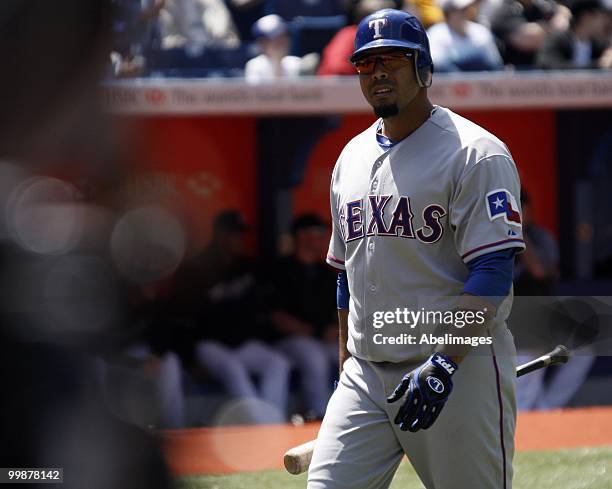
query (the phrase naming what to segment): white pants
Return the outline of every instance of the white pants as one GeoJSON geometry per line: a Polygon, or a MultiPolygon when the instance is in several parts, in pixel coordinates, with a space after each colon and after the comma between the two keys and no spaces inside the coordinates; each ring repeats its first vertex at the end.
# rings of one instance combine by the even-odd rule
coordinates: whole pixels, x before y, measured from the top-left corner
{"type": "Polygon", "coordinates": [[[259,341],[250,340],[237,348],[231,348],[214,341],[201,341],[196,347],[196,357],[198,364],[206,369],[211,376],[221,384],[229,395],[242,398],[260,398],[276,408],[280,414],[286,415],[290,369],[290,363],[279,353],[259,341]],[[251,374],[259,379],[259,391],[251,378],[251,374]]]}
{"type": "Polygon", "coordinates": [[[392,422],[401,403],[388,404],[385,399],[393,390],[403,375],[417,366],[413,363],[374,363],[354,358],[349,359],[345,363],[339,386],[332,396],[318,436],[308,476],[308,489],[383,489],[388,487],[402,458],[406,454],[427,489],[511,489],[516,413],[514,390],[516,375],[515,350],[512,336],[506,327],[498,327],[494,334],[494,357],[488,344],[478,347],[466,357],[453,377],[454,389],[440,416],[431,428],[414,433],[403,432],[392,422]]]}
{"type": "Polygon", "coordinates": [[[282,339],[276,346],[299,372],[303,396],[306,407],[313,412],[316,416],[323,417],[325,410],[333,389],[332,373],[337,374],[338,354],[338,347],[334,344],[330,349],[330,345],[314,338],[299,336],[282,339]]]}
{"type": "MultiPolygon", "coordinates": [[[[169,351],[159,357],[156,367],[145,372],[144,369],[111,364],[101,359],[97,359],[96,368],[99,379],[108,402],[121,418],[140,425],[157,424],[164,428],[181,428],[185,426],[185,398],[182,385],[182,367],[178,355],[169,351]]],[[[140,344],[128,349],[125,353],[127,357],[144,363],[154,357],[148,345],[140,344]]]]}

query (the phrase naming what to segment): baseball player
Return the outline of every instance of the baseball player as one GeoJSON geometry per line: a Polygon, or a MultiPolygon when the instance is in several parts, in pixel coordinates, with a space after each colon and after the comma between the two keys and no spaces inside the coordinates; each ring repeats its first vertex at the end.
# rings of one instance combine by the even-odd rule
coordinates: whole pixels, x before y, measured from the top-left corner
{"type": "Polygon", "coordinates": [[[505,144],[480,127],[445,108],[430,104],[427,94],[433,71],[427,36],[419,20],[409,13],[385,8],[360,21],[351,60],[358,74],[362,92],[379,119],[345,146],[333,171],[330,190],[333,231],[327,261],[339,270],[338,293],[342,369],[339,384],[330,401],[316,443],[308,477],[308,489],[333,488],[379,489],[388,487],[405,452],[427,489],[510,489],[512,478],[513,439],[516,414],[514,392],[515,352],[513,339],[505,323],[512,301],[511,283],[514,254],[524,248],[519,202],[520,186],[516,167],[505,144]],[[424,315],[436,310],[450,312],[454,321],[425,325],[424,315]],[[463,324],[469,313],[480,320],[463,324]],[[431,329],[442,342],[432,341],[431,329]]]}

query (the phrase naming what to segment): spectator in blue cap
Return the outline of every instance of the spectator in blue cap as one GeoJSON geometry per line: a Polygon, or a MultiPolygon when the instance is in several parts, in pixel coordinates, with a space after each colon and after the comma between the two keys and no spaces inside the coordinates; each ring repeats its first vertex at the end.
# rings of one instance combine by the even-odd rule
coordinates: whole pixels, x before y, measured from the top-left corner
{"type": "Polygon", "coordinates": [[[245,76],[248,82],[256,82],[268,81],[281,78],[292,78],[300,75],[301,57],[289,56],[289,43],[288,27],[285,21],[278,15],[272,14],[260,18],[252,27],[253,36],[257,41],[261,51],[260,55],[248,61],[245,67],[245,76]]]}

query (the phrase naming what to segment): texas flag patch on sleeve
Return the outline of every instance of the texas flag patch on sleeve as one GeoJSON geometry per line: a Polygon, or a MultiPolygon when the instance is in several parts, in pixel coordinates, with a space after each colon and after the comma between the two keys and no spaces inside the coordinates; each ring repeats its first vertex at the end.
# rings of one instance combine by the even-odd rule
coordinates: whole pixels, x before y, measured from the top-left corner
{"type": "Polygon", "coordinates": [[[489,218],[492,221],[499,218],[503,218],[504,222],[510,225],[521,226],[521,217],[517,203],[513,195],[507,189],[496,189],[486,194],[486,205],[489,218]]]}

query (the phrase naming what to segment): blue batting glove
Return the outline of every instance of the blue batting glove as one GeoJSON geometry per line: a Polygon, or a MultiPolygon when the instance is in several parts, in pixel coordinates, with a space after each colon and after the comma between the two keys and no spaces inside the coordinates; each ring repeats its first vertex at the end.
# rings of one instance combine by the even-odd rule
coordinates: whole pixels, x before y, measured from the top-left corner
{"type": "Polygon", "coordinates": [[[400,430],[414,432],[420,429],[428,429],[436,420],[453,389],[452,376],[459,367],[451,359],[440,353],[433,353],[423,364],[404,376],[392,394],[387,398],[387,402],[392,403],[397,401],[405,396],[405,400],[399,409],[393,423],[399,425],[400,430]]]}

